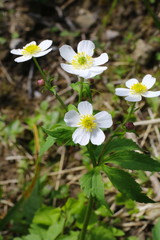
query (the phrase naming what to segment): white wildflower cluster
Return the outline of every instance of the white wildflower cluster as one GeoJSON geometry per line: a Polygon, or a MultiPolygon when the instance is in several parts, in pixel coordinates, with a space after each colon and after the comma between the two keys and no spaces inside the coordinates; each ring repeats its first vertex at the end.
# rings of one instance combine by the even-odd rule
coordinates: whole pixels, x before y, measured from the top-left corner
{"type": "MultiPolygon", "coordinates": [[[[113,124],[111,115],[107,111],[102,111],[94,115],[92,105],[87,101],[83,101],[78,104],[78,111],[72,110],[66,113],[64,119],[66,125],[72,127],[77,128],[72,135],[72,139],[74,143],[77,143],[83,146],[87,145],[90,140],[92,144],[97,145],[101,145],[105,139],[105,135],[101,129],[102,128],[110,128],[113,124]]],[[[100,66],[108,62],[108,57],[107,53],[102,53],[98,58],[93,58],[94,51],[95,45],[92,41],[88,40],[83,40],[78,43],[77,49],[77,54],[70,45],[63,45],[59,50],[61,55],[68,63],[61,63],[62,69],[69,73],[74,74],[85,79],[92,78],[100,74],[108,68],[105,66],[100,66]]],[[[156,79],[149,74],[147,74],[140,83],[135,77],[125,82],[127,88],[115,88],[115,94],[119,96],[124,96],[126,101],[132,102],[136,102],[141,101],[142,97],[150,98],[160,96],[160,91],[148,91],[156,83],[156,79]]],[[[45,55],[51,51],[52,40],[44,40],[38,46],[35,41],[33,41],[25,46],[21,49],[15,49],[11,50],[11,53],[17,55],[23,55],[14,60],[17,62],[23,62],[29,60],[34,57],[37,58],[45,55]]]]}

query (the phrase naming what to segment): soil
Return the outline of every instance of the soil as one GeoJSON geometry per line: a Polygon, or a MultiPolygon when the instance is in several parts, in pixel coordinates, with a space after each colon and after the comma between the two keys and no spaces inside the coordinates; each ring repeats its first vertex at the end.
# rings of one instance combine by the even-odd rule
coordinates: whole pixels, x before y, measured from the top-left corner
{"type": "MultiPolygon", "coordinates": [[[[49,92],[42,93],[41,88],[37,86],[37,82],[41,77],[34,65],[31,61],[20,63],[13,62],[15,57],[9,51],[14,48],[21,48],[26,44],[34,40],[38,43],[46,39],[53,39],[53,51],[46,56],[38,59],[40,64],[44,69],[49,71],[51,75],[55,77],[55,82],[59,91],[64,99],[68,99],[68,103],[74,103],[76,96],[72,96],[69,86],[71,82],[76,81],[76,76],[65,73],[60,67],[61,59],[58,49],[64,44],[68,44],[75,48],[81,39],[89,39],[95,41],[97,48],[97,55],[103,51],[108,53],[109,57],[108,70],[99,78],[95,82],[90,80],[93,86],[97,90],[94,94],[95,106],[102,108],[107,107],[111,112],[115,107],[117,112],[122,109],[113,100],[111,91],[106,92],[106,85],[108,89],[118,86],[121,80],[125,80],[131,78],[140,78],[149,73],[155,76],[159,82],[159,61],[157,54],[160,50],[160,31],[149,11],[143,1],[133,0],[113,1],[101,0],[97,1],[61,0],[24,0],[10,1],[2,0],[0,3],[0,24],[1,22],[0,37],[0,120],[9,125],[15,119],[20,120],[25,126],[25,130],[16,137],[16,142],[9,138],[7,143],[1,136],[0,153],[1,157],[0,164],[0,185],[3,192],[2,199],[0,206],[0,218],[2,219],[19,198],[22,194],[22,184],[17,171],[17,167],[22,156],[29,159],[28,168],[34,171],[34,157],[28,147],[29,142],[33,138],[33,134],[26,126],[24,122],[28,116],[32,117],[42,101],[46,98],[51,107],[58,105],[55,99],[49,92]],[[5,120],[1,119],[5,115],[5,120]],[[100,96],[96,93],[101,92],[100,96]]],[[[150,215],[151,208],[144,210],[144,220],[141,222],[136,214],[132,223],[124,208],[118,214],[118,208],[113,205],[113,209],[121,219],[119,226],[131,236],[139,236],[139,240],[146,240],[151,234],[151,229],[154,223],[154,216],[150,215]]],[[[158,124],[151,128],[141,125],[136,128],[139,134],[138,143],[142,145],[146,152],[150,151],[153,156],[159,158],[160,154],[159,144],[160,144],[158,137],[154,132],[159,131],[158,124]],[[154,130],[156,126],[158,130],[154,130]]],[[[72,196],[75,196],[79,190],[78,180],[83,170],[71,173],[69,177],[66,173],[61,181],[69,183],[71,187],[72,196]],[[72,178],[76,179],[71,181],[72,178]]],[[[150,107],[142,103],[141,108],[137,116],[137,121],[144,120],[148,118],[159,118],[159,107],[157,107],[157,114],[153,113],[150,107]]],[[[69,169],[81,166],[79,149],[76,149],[74,156],[75,162],[66,160],[62,168],[69,169]]],[[[158,202],[160,198],[157,191],[160,177],[158,173],[150,180],[149,187],[153,186],[155,198],[158,202]]],[[[159,21],[160,2],[156,1],[150,1],[151,8],[159,21]]],[[[43,163],[45,163],[46,159],[58,156],[57,149],[52,149],[44,156],[43,163]]],[[[116,193],[112,188],[109,194],[110,204],[114,203],[113,195],[116,193]]],[[[27,172],[26,177],[27,181],[32,178],[32,173],[27,172]]],[[[117,121],[122,119],[121,111],[116,115],[117,121]]],[[[124,101],[123,109],[125,111],[128,107],[124,101]]],[[[139,209],[143,208],[139,203],[139,209]]],[[[158,210],[160,205],[156,205],[158,210]]],[[[160,86],[158,82],[156,86],[160,86]]]]}

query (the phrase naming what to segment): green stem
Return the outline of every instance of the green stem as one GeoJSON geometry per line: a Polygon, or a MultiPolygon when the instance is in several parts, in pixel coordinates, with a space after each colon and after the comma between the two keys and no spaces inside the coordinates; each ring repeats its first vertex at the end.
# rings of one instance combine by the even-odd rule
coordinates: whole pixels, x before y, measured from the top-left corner
{"type": "Polygon", "coordinates": [[[137,103],[134,102],[132,103],[131,104],[130,109],[127,117],[124,121],[122,125],[123,126],[129,121],[134,111],[135,105],[137,103]]]}
{"type": "Polygon", "coordinates": [[[42,69],[41,68],[36,58],[34,57],[32,57],[34,62],[42,77],[45,81],[46,83],[46,76],[42,69]]]}
{"type": "Polygon", "coordinates": [[[115,129],[114,133],[113,131],[114,134],[112,134],[112,138],[120,129],[122,129],[125,125],[130,119],[132,114],[133,114],[135,106],[136,103],[134,102],[132,102],[130,108],[130,109],[126,118],[123,122],[122,125],[115,129]]]}
{"type": "MultiPolygon", "coordinates": [[[[87,209],[85,215],[83,226],[80,234],[79,240],[85,240],[85,239],[87,228],[91,214],[94,200],[93,196],[90,196],[89,199],[87,209]]],[[[92,150],[92,144],[90,143],[87,145],[87,149],[91,159],[93,166],[94,169],[97,166],[96,161],[96,159],[92,150]]]]}
{"type": "MultiPolygon", "coordinates": [[[[100,165],[101,161],[102,158],[105,152],[106,148],[106,147],[111,140],[112,139],[112,135],[108,140],[109,141],[106,141],[102,150],[99,155],[98,160],[98,165],[100,165]]],[[[115,132],[115,131],[114,130],[114,132],[115,132]]]]}
{"type": "Polygon", "coordinates": [[[80,91],[79,98],[79,102],[81,102],[83,95],[83,85],[84,79],[82,78],[80,78],[80,84],[81,82],[80,91]]]}
{"type": "Polygon", "coordinates": [[[65,110],[66,111],[68,111],[68,108],[67,107],[61,98],[56,91],[55,96],[56,98],[61,104],[65,110]]]}
{"type": "MultiPolygon", "coordinates": [[[[36,58],[34,57],[33,56],[33,60],[36,66],[40,73],[46,84],[47,85],[48,85],[46,76],[42,69],[41,68],[36,58]]],[[[58,94],[57,92],[51,90],[51,87],[47,86],[47,89],[53,93],[58,101],[59,101],[65,110],[66,112],[68,110],[67,107],[61,98],[58,94]]]]}
{"type": "Polygon", "coordinates": [[[93,202],[94,200],[92,196],[90,196],[88,204],[87,209],[84,220],[83,227],[81,231],[79,240],[85,240],[85,239],[87,228],[89,221],[92,210],[93,202]]]}

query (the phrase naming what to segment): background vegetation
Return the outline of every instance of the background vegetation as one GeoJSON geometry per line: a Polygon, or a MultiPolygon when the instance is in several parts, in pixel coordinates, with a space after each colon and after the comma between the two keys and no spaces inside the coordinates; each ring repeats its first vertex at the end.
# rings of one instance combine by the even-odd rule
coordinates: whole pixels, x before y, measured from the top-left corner
{"type": "MultiPolygon", "coordinates": [[[[33,40],[39,43],[47,38],[53,40],[53,51],[39,60],[42,67],[54,77],[54,81],[60,94],[67,104],[72,104],[77,97],[71,89],[70,84],[77,81],[76,76],[65,73],[60,67],[61,58],[59,54],[58,48],[65,43],[76,47],[78,42],[82,39],[92,39],[96,45],[97,56],[102,52],[107,52],[109,56],[108,70],[91,82],[92,87],[97,90],[93,92],[95,105],[95,109],[104,109],[111,113],[115,123],[122,120],[128,107],[127,102],[114,95],[114,88],[120,86],[122,80],[133,78],[142,79],[148,72],[158,79],[155,88],[160,89],[160,71],[159,67],[160,53],[160,30],[159,16],[160,4],[158,0],[143,1],[135,0],[94,1],[57,0],[53,1],[41,0],[28,0],[6,1],[0,0],[0,21],[1,25],[0,34],[0,128],[0,204],[1,234],[0,239],[29,240],[75,240],[81,227],[85,209],[86,197],[80,193],[79,180],[81,176],[89,167],[89,160],[87,155],[81,160],[83,149],[55,145],[52,138],[46,136],[41,127],[49,128],[63,120],[64,112],[59,104],[49,92],[42,92],[36,81],[41,78],[31,61],[19,64],[14,62],[14,57],[10,53],[10,49],[21,47],[33,40]],[[40,169],[35,167],[35,163],[39,150],[41,160],[40,169]],[[51,148],[46,147],[46,141],[50,143],[51,148]]],[[[114,189],[110,182],[106,178],[106,197],[114,213],[111,217],[105,208],[96,205],[89,226],[89,240],[96,240],[100,238],[106,240],[159,240],[160,232],[160,223],[158,219],[160,215],[160,192],[159,173],[152,174],[139,172],[133,173],[137,177],[144,191],[157,202],[153,204],[145,204],[136,203],[114,189]],[[97,226],[97,220],[101,220],[101,224],[97,226]]],[[[153,98],[140,103],[141,109],[137,113],[135,121],[137,135],[129,133],[127,137],[133,139],[156,159],[160,161],[160,144],[159,123],[154,124],[154,119],[160,119],[159,98],[153,98]]]]}

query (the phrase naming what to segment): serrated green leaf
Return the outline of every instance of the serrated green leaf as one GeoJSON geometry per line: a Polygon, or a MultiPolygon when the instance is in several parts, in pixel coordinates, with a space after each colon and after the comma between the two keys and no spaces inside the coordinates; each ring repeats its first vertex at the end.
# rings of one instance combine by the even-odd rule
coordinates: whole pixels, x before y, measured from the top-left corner
{"type": "Polygon", "coordinates": [[[66,203],[62,208],[62,212],[63,210],[66,214],[66,219],[65,226],[68,227],[73,223],[73,220],[74,222],[76,217],[76,220],[79,215],[80,217],[80,213],[81,213],[84,206],[84,202],[85,202],[84,196],[82,197],[81,197],[77,199],[72,198],[68,198],[67,202],[66,203]]]}
{"type": "Polygon", "coordinates": [[[46,237],[47,228],[43,227],[45,226],[34,224],[32,223],[29,229],[29,233],[32,234],[34,234],[40,236],[41,239],[45,239],[46,237]]]}
{"type": "Polygon", "coordinates": [[[103,169],[112,183],[115,187],[117,189],[124,194],[125,194],[130,198],[139,202],[149,203],[149,202],[153,203],[155,201],[153,201],[144,194],[143,194],[139,184],[134,180],[130,174],[122,170],[116,168],[106,167],[108,166],[103,166],[103,169]]]}
{"type": "Polygon", "coordinates": [[[132,151],[124,151],[126,152],[115,153],[108,157],[106,161],[107,162],[114,163],[124,168],[132,170],[136,170],[151,171],[160,171],[160,162],[153,160],[150,156],[140,153],[132,151]]]}
{"type": "Polygon", "coordinates": [[[92,228],[87,235],[87,236],[86,240],[100,240],[98,239],[105,240],[116,240],[116,239],[113,234],[111,230],[106,228],[102,226],[97,226],[99,227],[92,228]]]}
{"type": "Polygon", "coordinates": [[[77,109],[75,105],[71,104],[69,104],[68,107],[68,111],[73,110],[77,111],[77,109]]]}
{"type": "Polygon", "coordinates": [[[93,170],[83,175],[80,179],[80,184],[82,189],[88,198],[89,197],[90,197],[92,190],[92,179],[94,172],[93,170]]]}
{"type": "Polygon", "coordinates": [[[73,231],[75,232],[71,231],[69,235],[64,235],[59,237],[57,240],[77,240],[78,239],[79,231],[73,231]]]}
{"type": "Polygon", "coordinates": [[[48,149],[52,146],[54,146],[52,145],[56,142],[56,138],[52,137],[53,136],[48,136],[42,146],[40,146],[40,149],[39,156],[42,156],[47,150],[48,152],[48,149]]]}
{"type": "Polygon", "coordinates": [[[96,198],[102,205],[106,206],[107,209],[109,209],[109,207],[105,199],[104,192],[104,182],[103,182],[101,174],[99,170],[95,170],[95,173],[93,174],[92,183],[93,188],[92,189],[92,196],[95,197],[96,197],[96,198]]]}
{"type": "Polygon", "coordinates": [[[80,180],[81,188],[84,190],[85,194],[89,197],[91,196],[96,198],[102,205],[107,206],[105,207],[109,210],[110,214],[111,212],[107,203],[104,196],[104,185],[100,171],[100,169],[98,168],[94,168],[94,169],[82,176],[80,180]]]}
{"type": "Polygon", "coordinates": [[[117,138],[112,140],[107,144],[104,154],[104,155],[108,154],[112,152],[118,152],[127,151],[136,150],[140,150],[140,148],[135,142],[130,139],[122,138],[117,138]]]}
{"type": "Polygon", "coordinates": [[[46,234],[46,239],[49,240],[55,240],[63,231],[64,226],[65,222],[65,218],[64,217],[62,218],[56,222],[51,226],[49,228],[46,234]]]}
{"type": "Polygon", "coordinates": [[[35,234],[30,234],[26,236],[24,236],[21,238],[15,238],[12,240],[41,240],[41,237],[35,234]]]}
{"type": "Polygon", "coordinates": [[[35,213],[42,203],[42,197],[41,193],[42,185],[39,180],[34,178],[34,182],[33,183],[33,179],[31,183],[23,194],[23,195],[19,201],[11,208],[10,209],[5,217],[1,220],[0,221],[0,230],[3,229],[11,220],[13,224],[14,222],[14,227],[16,230],[17,231],[23,231],[23,227],[24,229],[26,226],[26,224],[30,224],[35,213]]]}
{"type": "Polygon", "coordinates": [[[49,90],[52,92],[53,92],[54,95],[56,95],[56,86],[52,86],[49,90]]]}
{"type": "Polygon", "coordinates": [[[66,127],[68,126],[64,126],[62,127],[57,127],[52,130],[47,130],[49,129],[42,128],[44,132],[51,136],[55,138],[57,143],[60,144],[72,145],[74,144],[72,140],[72,135],[74,131],[74,128],[66,127]]]}
{"type": "Polygon", "coordinates": [[[159,240],[160,236],[160,219],[155,225],[152,230],[153,240],[159,240]]]}
{"type": "Polygon", "coordinates": [[[33,223],[36,224],[40,224],[50,226],[54,224],[56,222],[57,222],[61,214],[61,210],[60,208],[56,208],[43,206],[43,207],[38,210],[35,215],[33,219],[33,223]]]}

